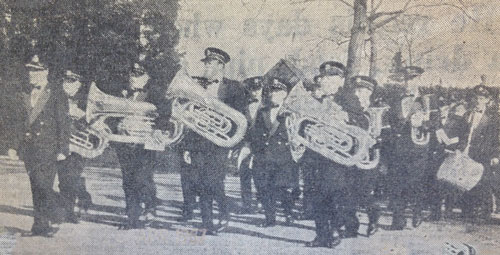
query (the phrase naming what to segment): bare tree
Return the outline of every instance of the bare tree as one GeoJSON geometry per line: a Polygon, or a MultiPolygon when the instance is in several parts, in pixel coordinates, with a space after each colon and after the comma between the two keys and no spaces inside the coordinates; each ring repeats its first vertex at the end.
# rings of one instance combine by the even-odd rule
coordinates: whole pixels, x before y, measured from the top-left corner
{"type": "MultiPolygon", "coordinates": [[[[327,1],[333,4],[341,4],[353,8],[353,24],[350,31],[347,65],[347,79],[360,73],[362,68],[363,55],[366,43],[370,42],[370,76],[376,79],[378,67],[377,66],[379,43],[379,36],[378,31],[382,28],[398,19],[403,15],[413,15],[418,16],[425,13],[428,8],[440,8],[444,7],[451,8],[461,13],[468,19],[475,21],[474,17],[469,14],[467,6],[460,0],[445,0],[434,3],[423,3],[417,0],[408,0],[402,3],[392,11],[382,10],[384,6],[384,0],[293,0],[290,1],[294,4],[302,4],[320,1],[327,1]]],[[[330,38],[324,38],[319,42],[330,41],[336,41],[340,46],[341,40],[333,40],[330,38]]],[[[410,39],[407,43],[412,50],[413,43],[410,39]]],[[[436,48],[428,50],[433,51],[436,48]]]]}

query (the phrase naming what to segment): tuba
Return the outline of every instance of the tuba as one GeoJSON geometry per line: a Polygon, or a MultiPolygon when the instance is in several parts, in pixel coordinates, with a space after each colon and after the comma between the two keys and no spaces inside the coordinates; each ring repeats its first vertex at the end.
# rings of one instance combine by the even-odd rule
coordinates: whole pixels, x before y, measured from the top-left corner
{"type": "Polygon", "coordinates": [[[377,143],[376,136],[380,135],[382,127],[382,115],[389,107],[370,108],[370,126],[369,130],[365,130],[359,127],[347,124],[348,116],[339,106],[335,109],[335,104],[328,109],[311,96],[305,89],[301,82],[292,89],[280,110],[280,114],[286,114],[286,122],[287,132],[292,149],[292,155],[301,153],[306,147],[335,162],[347,166],[356,166],[362,169],[371,169],[376,167],[380,159],[380,155],[377,149],[371,149],[377,143]],[[300,148],[295,151],[294,148],[300,148]]]}
{"type": "Polygon", "coordinates": [[[146,102],[141,102],[109,95],[101,91],[93,84],[89,91],[86,115],[88,126],[84,128],[76,128],[71,137],[70,149],[75,152],[80,154],[85,157],[92,158],[101,154],[107,146],[109,141],[123,143],[143,144],[145,149],[154,150],[164,150],[166,146],[174,143],[181,139],[184,124],[170,120],[172,128],[169,130],[162,131],[162,139],[159,144],[152,136],[153,132],[161,131],[154,128],[154,122],[158,115],[156,108],[153,104],[146,102]]]}
{"type": "Polygon", "coordinates": [[[243,138],[246,132],[248,123],[246,117],[241,113],[225,104],[218,99],[207,97],[205,92],[199,84],[184,71],[179,71],[172,81],[167,91],[167,98],[172,98],[172,118],[188,127],[196,133],[217,145],[223,147],[232,147],[239,143],[243,138]]]}

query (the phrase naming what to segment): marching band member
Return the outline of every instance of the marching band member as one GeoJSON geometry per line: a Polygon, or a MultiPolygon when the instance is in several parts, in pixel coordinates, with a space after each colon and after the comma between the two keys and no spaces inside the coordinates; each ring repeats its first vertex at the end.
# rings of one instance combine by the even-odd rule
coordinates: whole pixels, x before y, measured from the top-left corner
{"type": "Polygon", "coordinates": [[[28,117],[25,137],[22,147],[22,154],[30,181],[33,201],[34,215],[34,222],[31,229],[31,235],[51,236],[55,231],[51,226],[51,221],[58,220],[53,218],[60,202],[60,196],[52,189],[58,162],[66,159],[69,154],[70,120],[69,114],[68,99],[64,91],[60,80],[56,79],[56,74],[53,70],[49,70],[39,62],[38,56],[34,55],[31,63],[26,65],[29,71],[29,82],[33,87],[27,101],[28,117]]]}
{"type": "Polygon", "coordinates": [[[431,214],[429,219],[433,221],[438,221],[441,217],[441,212],[442,200],[445,199],[445,207],[446,217],[451,216],[452,210],[454,193],[459,191],[450,188],[443,184],[435,178],[438,171],[448,153],[460,153],[465,149],[467,142],[468,124],[464,116],[466,111],[465,102],[459,102],[450,109],[447,109],[451,106],[444,102],[440,107],[440,119],[433,138],[434,144],[431,158],[433,166],[433,175],[432,177],[433,189],[431,189],[433,196],[431,199],[431,214]]]}
{"type": "MultiPolygon", "coordinates": [[[[178,145],[184,160],[193,173],[195,171],[198,176],[195,180],[196,191],[200,197],[200,203],[203,228],[207,229],[207,234],[214,235],[228,225],[230,217],[224,187],[224,181],[227,170],[228,150],[218,146],[212,142],[193,132],[188,132],[182,142],[178,145]],[[216,229],[213,223],[213,215],[212,208],[214,199],[217,203],[219,208],[219,222],[216,229]]],[[[205,89],[206,95],[210,98],[214,98],[219,100],[238,111],[244,114],[245,110],[245,97],[243,87],[236,81],[224,78],[225,66],[230,60],[229,54],[222,50],[217,48],[210,47],[205,50],[205,57],[201,60],[205,66],[205,72],[202,80],[198,83],[205,89]]]]}
{"type": "MultiPolygon", "coordinates": [[[[80,208],[86,211],[92,203],[90,195],[86,189],[85,184],[85,179],[81,177],[85,164],[84,158],[76,153],[71,153],[66,159],[57,163],[58,168],[59,188],[66,214],[66,221],[73,223],[78,223],[78,218],[74,213],[74,209],[76,200],[78,197],[78,204],[80,208]]],[[[67,70],[63,79],[63,87],[69,99],[69,113],[72,118],[79,121],[74,121],[71,125],[86,125],[86,122],[84,118],[85,112],[79,108],[75,99],[75,95],[81,87],[80,76],[74,73],[70,70],[67,70]]]]}
{"type": "Polygon", "coordinates": [[[392,178],[393,184],[392,198],[393,218],[391,228],[393,230],[402,230],[406,225],[406,220],[404,216],[404,211],[408,203],[414,204],[412,225],[416,228],[420,223],[420,217],[423,209],[425,197],[426,177],[429,149],[428,143],[415,143],[411,132],[415,132],[416,139],[426,136],[427,130],[422,103],[418,100],[413,102],[413,107],[408,113],[408,119],[398,131],[395,140],[395,159],[399,159],[393,165],[393,174],[392,178]]]}
{"type": "MultiPolygon", "coordinates": [[[[308,185],[304,187],[304,195],[310,194],[312,201],[312,210],[316,228],[316,236],[314,240],[305,245],[309,247],[333,247],[337,241],[333,237],[333,231],[337,230],[341,227],[340,212],[340,205],[344,202],[347,195],[347,188],[345,177],[347,167],[343,165],[336,163],[307,148],[300,161],[301,167],[304,172],[304,182],[309,179],[308,185]]],[[[320,73],[315,79],[317,86],[312,93],[313,97],[320,101],[325,107],[325,114],[338,121],[347,121],[347,117],[340,106],[336,102],[334,97],[343,84],[345,68],[343,64],[334,61],[330,61],[322,64],[319,69],[320,73]]]]}
{"type": "Polygon", "coordinates": [[[281,200],[285,215],[287,225],[294,221],[292,213],[295,200],[298,196],[299,186],[299,178],[298,168],[290,153],[286,128],[283,116],[278,115],[280,109],[291,88],[277,78],[274,78],[265,85],[265,101],[266,105],[258,111],[253,129],[249,131],[249,136],[255,156],[254,163],[255,184],[265,212],[265,221],[258,226],[263,227],[270,227],[276,225],[276,201],[281,200]]]}
{"type": "MultiPolygon", "coordinates": [[[[342,207],[342,218],[344,222],[345,228],[344,238],[350,238],[357,237],[358,231],[360,224],[356,214],[357,206],[365,207],[367,211],[369,221],[368,223],[367,236],[371,235],[376,230],[379,216],[379,209],[375,202],[374,190],[377,183],[378,174],[378,170],[363,170],[353,165],[346,174],[347,183],[351,185],[348,189],[348,199],[342,207]]],[[[353,76],[349,82],[349,87],[345,89],[342,97],[340,103],[343,109],[348,113],[349,119],[347,124],[359,127],[367,131],[370,126],[370,118],[368,112],[371,102],[371,97],[377,85],[375,80],[367,76],[353,76]]]]}
{"type": "MultiPolygon", "coordinates": [[[[241,213],[247,214],[253,212],[252,207],[252,188],[251,184],[253,176],[253,167],[254,155],[251,148],[252,148],[251,139],[247,137],[243,147],[241,148],[238,160],[238,165],[240,177],[240,181],[242,202],[242,208],[241,213]]],[[[244,79],[243,84],[247,92],[248,104],[246,113],[249,124],[249,129],[253,128],[256,122],[257,113],[263,106],[263,77],[260,76],[244,79]]]]}
{"type": "MultiPolygon", "coordinates": [[[[143,145],[118,143],[112,143],[118,158],[122,172],[123,184],[122,186],[125,194],[126,206],[127,222],[122,229],[133,229],[143,227],[143,222],[139,221],[142,215],[146,216],[146,221],[150,220],[156,213],[156,208],[158,201],[156,194],[156,186],[153,179],[154,173],[152,163],[154,163],[154,151],[145,150],[143,145]],[[140,205],[144,204],[144,208],[140,205]]],[[[140,63],[135,63],[129,74],[129,85],[126,89],[122,90],[122,96],[135,101],[142,101],[146,95],[142,92],[150,79],[149,75],[140,63]]]]}
{"type": "Polygon", "coordinates": [[[471,190],[465,193],[462,200],[462,211],[463,215],[466,219],[470,219],[473,215],[474,208],[481,210],[478,216],[484,219],[489,219],[492,208],[492,189],[491,185],[492,171],[492,166],[499,163],[498,154],[499,156],[499,128],[500,126],[498,114],[487,108],[492,99],[487,87],[483,85],[479,85],[474,88],[475,100],[475,107],[468,117],[470,130],[466,148],[463,152],[469,155],[471,159],[483,165],[484,171],[482,178],[478,184],[471,190]]]}

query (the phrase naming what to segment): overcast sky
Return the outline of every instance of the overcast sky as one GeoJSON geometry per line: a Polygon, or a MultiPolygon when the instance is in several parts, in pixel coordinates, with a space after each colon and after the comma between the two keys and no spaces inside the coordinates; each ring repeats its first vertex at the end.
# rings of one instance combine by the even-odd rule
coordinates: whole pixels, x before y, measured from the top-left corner
{"type": "MultiPolygon", "coordinates": [[[[338,1],[321,0],[309,3],[291,4],[294,0],[213,0],[209,1],[189,0],[181,0],[178,24],[181,34],[180,52],[186,52],[184,64],[193,75],[200,73],[202,66],[200,62],[205,47],[214,46],[223,48],[233,57],[227,71],[227,76],[240,79],[255,75],[262,75],[281,58],[298,58],[300,67],[310,76],[314,76],[321,61],[332,60],[346,61],[347,49],[346,37],[352,23],[352,8],[338,1]]],[[[498,61],[500,54],[498,43],[500,36],[500,0],[454,0],[458,6],[465,6],[465,13],[455,7],[425,7],[413,8],[407,13],[423,15],[424,22],[406,32],[382,31],[384,39],[379,44],[381,62],[379,67],[382,74],[378,80],[384,83],[393,53],[402,48],[404,59],[408,62],[408,52],[405,43],[405,35],[412,40],[413,64],[422,66],[427,70],[423,85],[436,84],[441,80],[445,86],[472,86],[478,83],[480,74],[487,74],[493,86],[495,78],[500,78],[498,61]],[[428,51],[432,53],[421,54],[428,51]]],[[[387,12],[401,9],[407,0],[385,0],[377,10],[387,12]]],[[[445,0],[414,0],[413,5],[432,5],[445,0]]],[[[391,24],[387,29],[394,30],[396,24],[391,24]]],[[[368,69],[368,61],[364,66],[368,69]]]]}

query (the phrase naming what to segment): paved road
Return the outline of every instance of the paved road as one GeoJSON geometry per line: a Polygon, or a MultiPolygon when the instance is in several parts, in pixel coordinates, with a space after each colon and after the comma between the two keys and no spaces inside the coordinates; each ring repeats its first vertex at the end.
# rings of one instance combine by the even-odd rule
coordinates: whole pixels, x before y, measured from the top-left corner
{"type": "MultiPolygon", "coordinates": [[[[182,254],[186,253],[221,254],[309,254],[389,254],[443,254],[444,242],[464,242],[472,245],[482,254],[500,254],[500,223],[483,226],[467,226],[459,221],[430,223],[424,223],[417,229],[408,228],[402,231],[393,232],[382,229],[370,238],[362,237],[344,240],[334,250],[321,248],[312,249],[303,247],[305,242],[313,239],[315,235],[312,221],[298,221],[292,226],[281,225],[266,229],[255,227],[263,219],[263,215],[239,215],[233,214],[230,226],[216,237],[212,236],[199,237],[194,234],[200,223],[198,210],[196,220],[187,224],[180,224],[174,220],[180,213],[180,207],[182,199],[179,175],[174,173],[163,174],[159,173],[155,176],[159,197],[162,201],[157,218],[150,228],[135,230],[119,230],[119,225],[124,222],[124,196],[121,186],[121,172],[115,168],[87,167],[84,172],[89,190],[95,204],[78,225],[70,224],[56,225],[60,229],[53,238],[31,237],[23,237],[22,234],[28,232],[32,223],[32,205],[28,179],[22,163],[0,159],[0,254],[78,254],[182,254]]],[[[226,183],[227,194],[234,205],[239,203],[238,177],[228,177],[226,183]]],[[[388,226],[391,218],[386,215],[381,220],[382,227],[388,226]]],[[[361,212],[360,216],[362,223],[366,223],[366,217],[361,212]]],[[[359,232],[364,233],[367,225],[363,224],[359,232]]],[[[279,217],[280,222],[285,220],[279,217]]]]}

